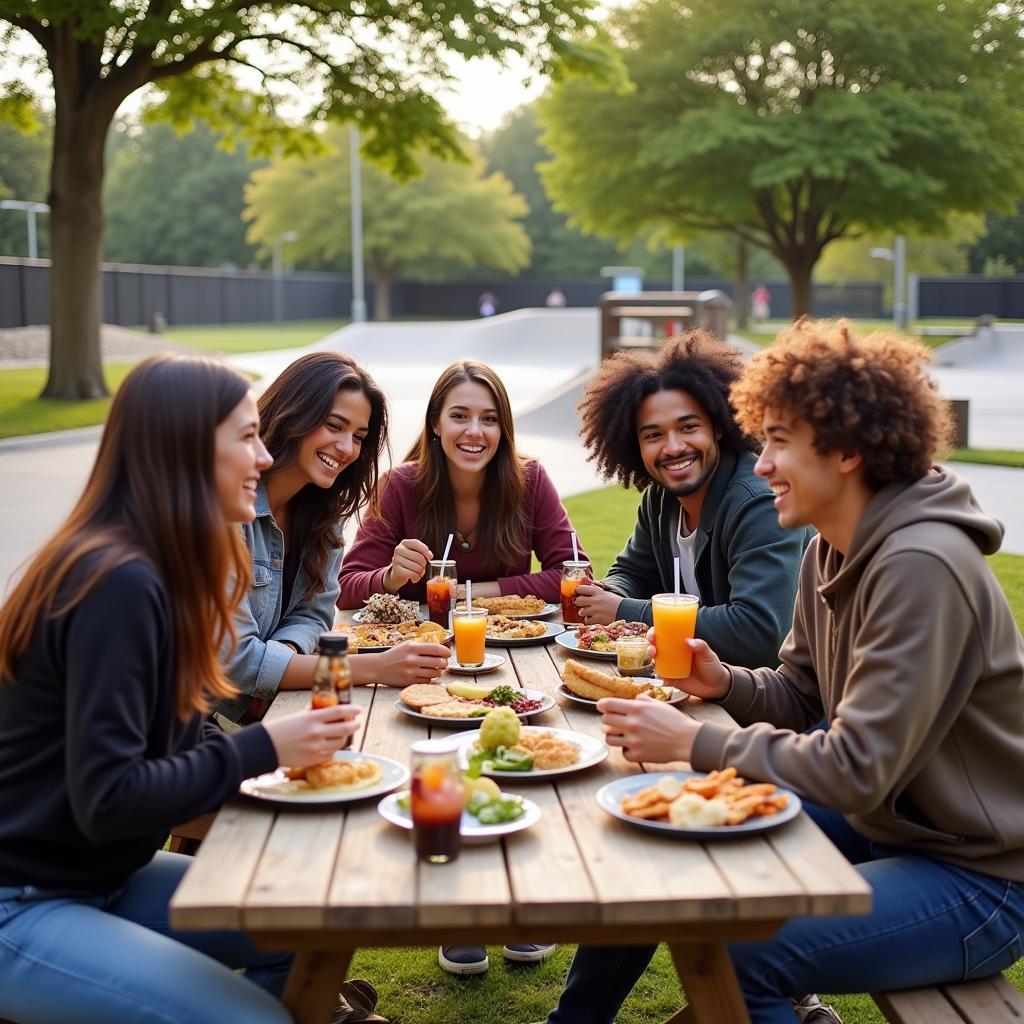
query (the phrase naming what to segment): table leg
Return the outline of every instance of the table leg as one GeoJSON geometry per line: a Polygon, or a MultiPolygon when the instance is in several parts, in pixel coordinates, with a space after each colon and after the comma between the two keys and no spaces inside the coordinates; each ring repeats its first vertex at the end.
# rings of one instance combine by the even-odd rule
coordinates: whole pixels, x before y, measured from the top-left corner
{"type": "Polygon", "coordinates": [[[297,951],[282,1000],[297,1024],[323,1024],[330,1019],[331,1014],[337,1004],[340,985],[344,981],[354,950],[339,950],[330,952],[312,951],[297,951]]]}
{"type": "Polygon", "coordinates": [[[715,1024],[722,1021],[731,1024],[749,1024],[749,1018],[732,962],[726,944],[709,942],[696,945],[670,945],[670,951],[682,986],[687,998],[687,1007],[671,1018],[669,1024],[715,1024]]]}

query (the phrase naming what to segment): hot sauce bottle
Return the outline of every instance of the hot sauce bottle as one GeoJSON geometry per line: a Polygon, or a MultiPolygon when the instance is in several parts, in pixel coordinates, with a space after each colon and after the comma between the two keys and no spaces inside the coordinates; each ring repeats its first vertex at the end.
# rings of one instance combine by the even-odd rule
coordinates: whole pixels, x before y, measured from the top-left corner
{"type": "Polygon", "coordinates": [[[348,637],[335,633],[325,633],[320,635],[317,646],[317,660],[314,670],[312,686],[312,708],[320,708],[351,702],[352,674],[348,659],[348,637]]]}

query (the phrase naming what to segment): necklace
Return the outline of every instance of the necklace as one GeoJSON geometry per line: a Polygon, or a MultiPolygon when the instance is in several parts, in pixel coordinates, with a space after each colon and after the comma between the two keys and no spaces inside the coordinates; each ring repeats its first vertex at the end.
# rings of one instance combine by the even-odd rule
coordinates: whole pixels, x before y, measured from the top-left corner
{"type": "Polygon", "coordinates": [[[454,531],[455,538],[461,550],[468,552],[471,548],[471,539],[476,530],[476,526],[471,530],[465,534],[457,530],[454,531]]]}

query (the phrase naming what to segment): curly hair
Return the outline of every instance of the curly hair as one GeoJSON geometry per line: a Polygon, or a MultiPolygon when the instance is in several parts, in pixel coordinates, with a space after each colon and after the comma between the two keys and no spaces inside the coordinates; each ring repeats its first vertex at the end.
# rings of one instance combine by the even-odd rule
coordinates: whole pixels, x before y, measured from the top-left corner
{"type": "Polygon", "coordinates": [[[660,391],[677,389],[689,393],[707,413],[722,448],[739,452],[758,449],[755,437],[746,435],[735,420],[729,401],[729,389],[740,377],[742,366],[740,353],[722,342],[705,329],[697,329],[666,341],[656,353],[620,350],[603,361],[594,378],[587,386],[578,408],[582,423],[579,433],[590,453],[588,457],[606,479],[616,478],[624,487],[644,488],[652,483],[643,462],[636,432],[636,417],[640,406],[647,397],[660,391]]]}
{"type": "Polygon", "coordinates": [[[866,485],[874,491],[893,481],[911,482],[925,475],[951,434],[949,409],[927,369],[931,356],[925,347],[893,331],[880,330],[864,337],[856,336],[849,321],[813,321],[805,317],[782,332],[773,346],[757,354],[731,392],[739,424],[750,433],[759,432],[766,410],[784,411],[809,424],[815,433],[814,448],[821,454],[848,449],[862,454],[866,485]]]}

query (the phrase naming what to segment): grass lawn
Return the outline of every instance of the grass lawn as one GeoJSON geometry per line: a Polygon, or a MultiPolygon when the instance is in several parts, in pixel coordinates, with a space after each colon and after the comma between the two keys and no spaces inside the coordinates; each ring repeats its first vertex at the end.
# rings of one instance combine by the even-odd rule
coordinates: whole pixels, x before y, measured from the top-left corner
{"type": "Polygon", "coordinates": [[[1018,468],[1024,468],[1024,451],[1014,450],[996,450],[967,448],[954,450],[948,457],[948,461],[985,464],[1018,468]]]}
{"type": "MultiPolygon", "coordinates": [[[[789,325],[791,320],[772,320],[765,323],[772,328],[769,332],[750,329],[740,329],[733,325],[729,328],[731,332],[757,345],[766,346],[773,341],[777,333],[789,325]]],[[[935,348],[950,341],[959,339],[961,335],[946,335],[918,334],[912,324],[905,333],[929,348],[935,348]]],[[[890,329],[894,326],[891,320],[865,319],[850,317],[862,334],[881,329],[890,329]]],[[[943,319],[941,325],[974,324],[973,320],[956,321],[943,319]]],[[[927,326],[925,321],[917,321],[922,326],[927,326]]]]}
{"type": "MultiPolygon", "coordinates": [[[[103,422],[110,404],[110,398],[71,402],[37,397],[46,382],[46,368],[0,370],[0,438],[33,434],[94,425],[103,422]]],[[[115,363],[104,366],[108,387],[114,392],[133,364],[115,363]]]]}
{"type": "Polygon", "coordinates": [[[328,320],[287,321],[280,323],[261,323],[170,327],[165,334],[168,339],[201,351],[215,353],[235,353],[301,347],[317,341],[350,322],[346,319],[328,320]]]}

